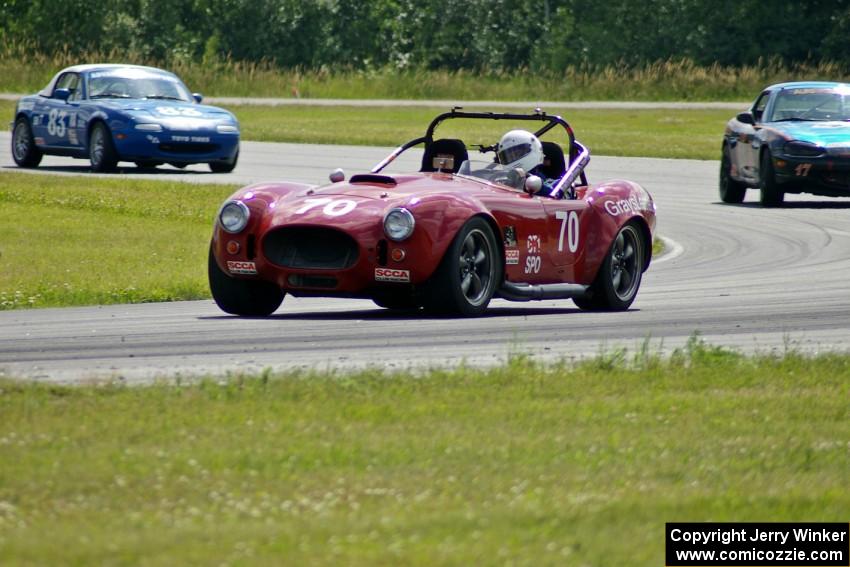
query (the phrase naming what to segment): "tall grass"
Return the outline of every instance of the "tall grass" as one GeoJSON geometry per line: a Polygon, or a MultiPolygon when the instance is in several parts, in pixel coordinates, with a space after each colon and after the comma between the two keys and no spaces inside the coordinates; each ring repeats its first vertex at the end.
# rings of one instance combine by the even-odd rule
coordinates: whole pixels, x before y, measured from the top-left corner
{"type": "Polygon", "coordinates": [[[92,52],[81,57],[66,51],[48,54],[34,53],[26,45],[0,45],[0,92],[31,92],[44,86],[55,72],[67,66],[84,62],[108,62],[144,64],[168,68],[180,75],[191,89],[215,96],[297,97],[314,98],[355,98],[568,101],[590,100],[679,101],[733,101],[748,100],[766,84],[791,80],[847,80],[850,76],[847,64],[833,62],[787,65],[776,59],[761,60],[755,66],[733,67],[719,65],[699,66],[686,59],[671,59],[633,68],[624,64],[604,67],[585,65],[568,67],[561,73],[539,73],[528,70],[512,72],[498,71],[400,70],[390,67],[369,70],[341,69],[282,69],[267,61],[237,61],[229,59],[209,58],[199,61],[177,58],[167,61],[157,61],[124,52],[92,52]]]}

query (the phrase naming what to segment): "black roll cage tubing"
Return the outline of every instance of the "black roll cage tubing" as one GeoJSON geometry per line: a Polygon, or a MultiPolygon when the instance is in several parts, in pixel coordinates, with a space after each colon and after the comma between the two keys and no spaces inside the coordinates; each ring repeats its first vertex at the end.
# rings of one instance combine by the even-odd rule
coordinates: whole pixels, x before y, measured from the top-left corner
{"type": "MultiPolygon", "coordinates": [[[[539,109],[535,110],[533,114],[498,113],[490,112],[463,112],[461,107],[455,107],[451,111],[439,115],[432,120],[424,136],[410,141],[397,148],[388,156],[372,169],[370,173],[378,173],[393,161],[402,153],[412,147],[423,143],[429,146],[433,141],[434,133],[439,124],[446,120],[460,118],[498,120],[540,121],[547,122],[533,134],[539,138],[560,124],[565,129],[570,143],[568,154],[569,161],[567,169],[562,177],[552,190],[551,195],[555,196],[566,187],[571,187],[576,179],[580,179],[583,186],[588,184],[584,170],[590,159],[589,152],[586,147],[577,141],[571,127],[561,116],[548,114],[539,109]]],[[[488,149],[482,147],[482,152],[488,149]]]]}

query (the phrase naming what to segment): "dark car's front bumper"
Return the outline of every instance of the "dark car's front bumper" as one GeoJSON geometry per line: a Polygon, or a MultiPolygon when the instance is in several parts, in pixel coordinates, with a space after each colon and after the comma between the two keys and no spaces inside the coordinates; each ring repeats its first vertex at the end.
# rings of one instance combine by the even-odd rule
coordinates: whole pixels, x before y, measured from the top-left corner
{"type": "Polygon", "coordinates": [[[780,155],[774,158],[774,168],[777,181],[785,193],[808,193],[827,196],[850,196],[850,153],[845,156],[837,156],[829,155],[818,157],[801,157],[780,155]]]}

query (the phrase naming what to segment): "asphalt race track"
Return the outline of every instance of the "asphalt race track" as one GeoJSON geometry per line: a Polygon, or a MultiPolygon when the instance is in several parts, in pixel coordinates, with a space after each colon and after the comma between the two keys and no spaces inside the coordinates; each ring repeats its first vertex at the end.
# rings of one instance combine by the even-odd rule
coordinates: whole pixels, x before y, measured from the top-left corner
{"type": "MultiPolygon", "coordinates": [[[[112,376],[134,381],[166,376],[298,368],[347,369],[371,365],[389,368],[497,364],[512,354],[530,354],[541,361],[590,356],[624,346],[632,353],[648,340],[651,349],[667,352],[682,346],[697,331],[706,342],[752,352],[846,350],[850,340],[850,227],[848,220],[850,200],[791,195],[782,209],[759,209],[755,191],[741,207],[719,204],[716,190],[718,162],[594,157],[588,170],[592,182],[617,176],[641,182],[657,200],[660,234],[668,239],[668,253],[651,266],[631,311],[620,313],[583,313],[570,300],[522,303],[494,300],[486,317],[467,319],[402,315],[378,308],[368,300],[286,299],[276,315],[261,320],[225,316],[211,301],[0,312],[0,375],[63,381],[112,376]]],[[[276,178],[320,182],[337,166],[350,173],[366,170],[388,153],[388,149],[244,142],[238,168],[230,175],[215,175],[200,165],[183,171],[165,167],[156,173],[140,173],[130,166],[116,177],[174,178],[191,182],[222,182],[239,184],[276,178]]],[[[86,162],[47,157],[38,172],[62,175],[86,173],[86,162]]],[[[12,172],[8,132],[0,132],[0,168],[12,172]]],[[[417,166],[415,157],[392,165],[397,171],[417,166]]]]}

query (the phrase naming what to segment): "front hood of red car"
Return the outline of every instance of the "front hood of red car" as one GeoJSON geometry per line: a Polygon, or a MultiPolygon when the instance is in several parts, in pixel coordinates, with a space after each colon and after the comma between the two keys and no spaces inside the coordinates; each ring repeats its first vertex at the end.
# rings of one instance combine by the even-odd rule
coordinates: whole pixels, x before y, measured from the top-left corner
{"type": "Polygon", "coordinates": [[[341,195],[373,199],[405,199],[416,196],[421,197],[436,194],[461,192],[468,194],[480,191],[494,191],[485,184],[472,181],[449,174],[439,173],[413,174],[395,175],[365,174],[355,175],[346,181],[322,186],[314,189],[315,195],[341,195]]]}
{"type": "Polygon", "coordinates": [[[500,191],[499,189],[448,174],[431,173],[389,176],[369,174],[352,176],[348,181],[293,191],[281,196],[270,206],[272,210],[272,225],[307,224],[329,224],[345,230],[364,223],[382,222],[385,214],[393,207],[406,207],[413,211],[428,201],[473,197],[484,192],[500,191]]]}

